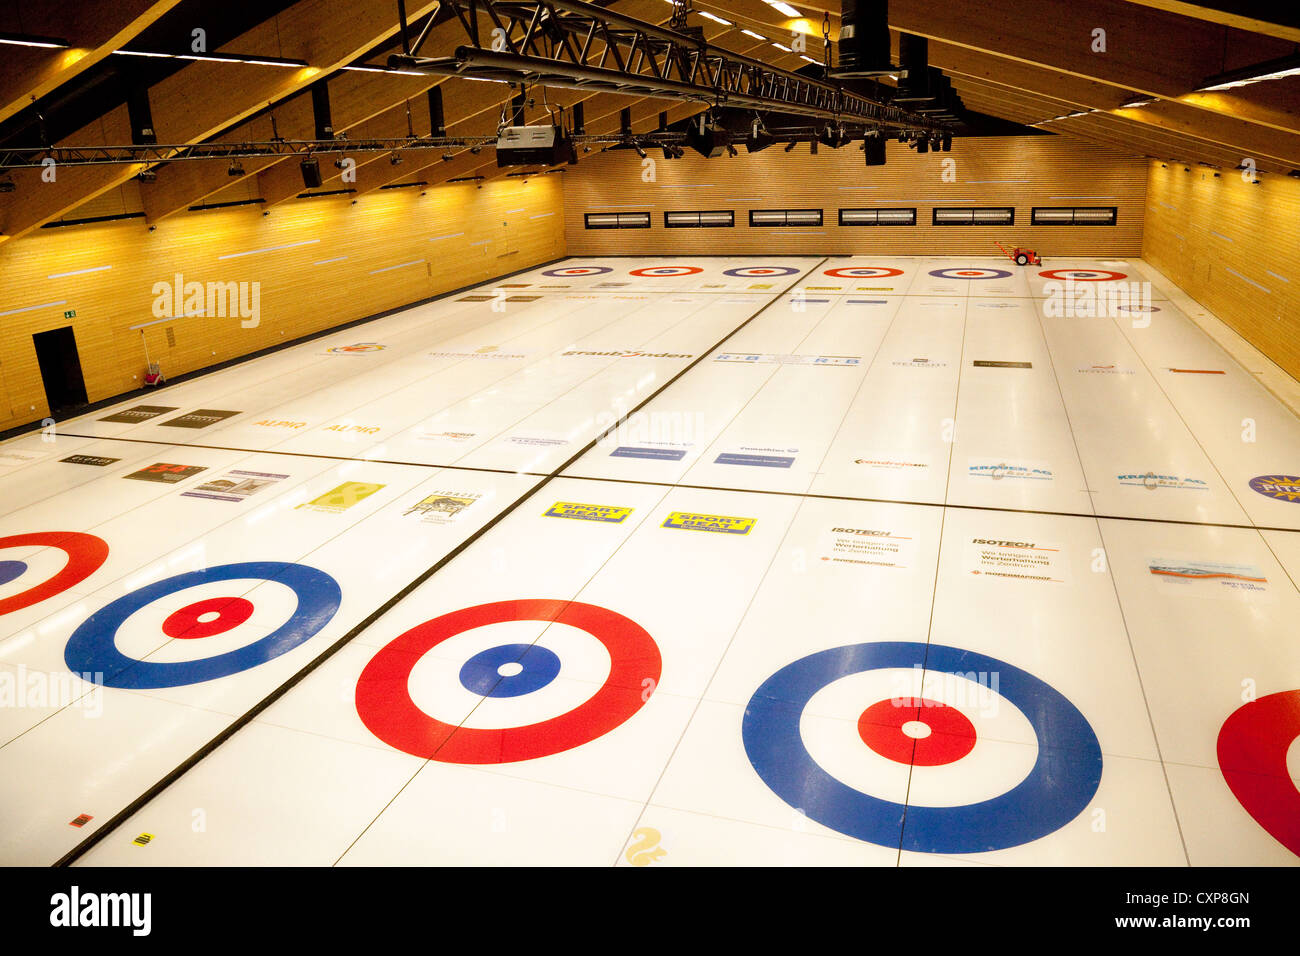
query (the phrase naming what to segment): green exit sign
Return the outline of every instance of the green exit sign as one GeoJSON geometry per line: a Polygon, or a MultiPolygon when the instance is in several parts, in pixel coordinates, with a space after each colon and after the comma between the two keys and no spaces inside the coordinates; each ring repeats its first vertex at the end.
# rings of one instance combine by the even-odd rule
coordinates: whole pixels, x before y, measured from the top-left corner
{"type": "Polygon", "coordinates": [[[76,316],[76,310],[68,310],[63,313],[64,318],[72,318],[76,316]]]}

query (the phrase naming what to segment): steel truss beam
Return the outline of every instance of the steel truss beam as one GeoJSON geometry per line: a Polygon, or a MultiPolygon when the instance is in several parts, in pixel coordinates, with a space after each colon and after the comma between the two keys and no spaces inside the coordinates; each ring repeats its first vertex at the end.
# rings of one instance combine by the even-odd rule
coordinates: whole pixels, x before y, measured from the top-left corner
{"type": "MultiPolygon", "coordinates": [[[[0,172],[23,168],[40,168],[52,160],[56,167],[69,166],[142,164],[150,167],[167,163],[194,161],[231,161],[269,157],[293,157],[308,158],[314,155],[420,150],[479,149],[496,147],[496,136],[438,137],[349,140],[277,140],[261,142],[218,142],[188,145],[137,145],[70,147],[38,147],[0,150],[0,172]]],[[[612,133],[575,135],[571,138],[579,146],[626,146],[661,147],[667,145],[685,145],[685,133],[661,130],[637,134],[612,133]]],[[[814,125],[768,129],[777,142],[803,142],[815,137],[819,131],[814,125]]],[[[868,128],[860,123],[845,124],[848,140],[861,140],[868,128]]]]}
{"type": "Polygon", "coordinates": [[[577,0],[443,0],[464,28],[469,43],[457,47],[452,57],[420,56],[422,37],[404,53],[390,55],[389,66],[465,78],[540,85],[700,102],[714,105],[787,113],[833,121],[859,122],[878,127],[940,131],[949,127],[936,118],[873,100],[837,84],[788,71],[710,45],[702,40],[577,0]],[[482,30],[479,17],[486,17],[493,28],[482,30]]]}
{"type": "Polygon", "coordinates": [[[140,145],[32,148],[0,150],[0,170],[41,166],[52,159],[56,166],[122,164],[157,164],[201,160],[235,160],[247,158],[287,156],[308,156],[327,153],[384,152],[412,149],[439,149],[481,147],[495,145],[495,137],[427,137],[415,139],[407,138],[351,140],[278,140],[262,142],[217,142],[189,145],[140,145]]]}
{"type": "MultiPolygon", "coordinates": [[[[152,165],[189,161],[214,161],[296,156],[307,158],[314,155],[435,149],[462,149],[496,147],[496,137],[439,137],[350,140],[312,140],[226,143],[220,142],[190,145],[128,145],[116,146],[25,148],[0,151],[0,171],[22,168],[39,168],[51,160],[58,166],[141,164],[152,165]]],[[[638,144],[652,146],[683,143],[686,137],[681,133],[660,131],[628,137],[620,134],[582,135],[572,138],[580,145],[617,144],[638,144]]]]}

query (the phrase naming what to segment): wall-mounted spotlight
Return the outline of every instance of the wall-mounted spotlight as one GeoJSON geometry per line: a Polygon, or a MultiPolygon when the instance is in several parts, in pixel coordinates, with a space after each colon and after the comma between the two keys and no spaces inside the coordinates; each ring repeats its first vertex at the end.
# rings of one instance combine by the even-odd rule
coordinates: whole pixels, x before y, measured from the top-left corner
{"type": "Polygon", "coordinates": [[[705,114],[700,114],[698,122],[692,121],[686,130],[686,143],[706,158],[716,158],[722,154],[731,141],[730,133],[722,126],[705,114]]]}
{"type": "Polygon", "coordinates": [[[818,140],[829,147],[837,150],[852,141],[851,138],[842,126],[838,127],[833,127],[827,126],[823,131],[818,134],[818,140]]]}
{"type": "Polygon", "coordinates": [[[300,168],[305,188],[319,188],[323,182],[320,171],[318,160],[313,157],[304,159],[300,164],[300,168]]]}
{"type": "Polygon", "coordinates": [[[237,160],[233,160],[228,169],[228,176],[233,177],[237,177],[245,175],[245,171],[241,163],[237,160]]]}

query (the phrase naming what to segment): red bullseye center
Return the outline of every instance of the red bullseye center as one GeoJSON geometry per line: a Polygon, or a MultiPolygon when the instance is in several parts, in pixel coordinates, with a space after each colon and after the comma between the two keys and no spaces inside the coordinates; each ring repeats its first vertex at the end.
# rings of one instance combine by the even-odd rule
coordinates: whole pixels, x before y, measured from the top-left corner
{"type": "Polygon", "coordinates": [[[223,633],[234,628],[248,620],[254,611],[254,605],[244,598],[232,597],[219,597],[196,602],[173,613],[163,622],[162,629],[169,638],[184,639],[196,639],[223,633]]]}
{"type": "Polygon", "coordinates": [[[920,698],[884,699],[866,709],[859,718],[858,731],[862,740],[879,755],[901,763],[919,766],[936,766],[952,763],[966,756],[974,748],[976,741],[975,727],[966,716],[954,708],[932,699],[920,698]]]}

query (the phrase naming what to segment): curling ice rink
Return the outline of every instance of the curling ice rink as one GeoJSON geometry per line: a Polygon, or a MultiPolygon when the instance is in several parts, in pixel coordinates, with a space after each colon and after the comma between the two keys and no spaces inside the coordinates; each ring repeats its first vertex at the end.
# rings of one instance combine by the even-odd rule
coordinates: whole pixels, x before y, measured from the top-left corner
{"type": "Polygon", "coordinates": [[[1296,865],[1300,854],[1300,654],[1300,422],[1186,316],[1184,294],[1138,260],[1055,259],[1021,270],[1003,258],[569,259],[177,384],[0,445],[0,673],[14,704],[0,710],[0,863],[45,865],[446,864],[635,865],[1296,865]],[[1151,284],[1149,302],[1103,317],[1051,314],[1049,281],[1151,284]]]}

